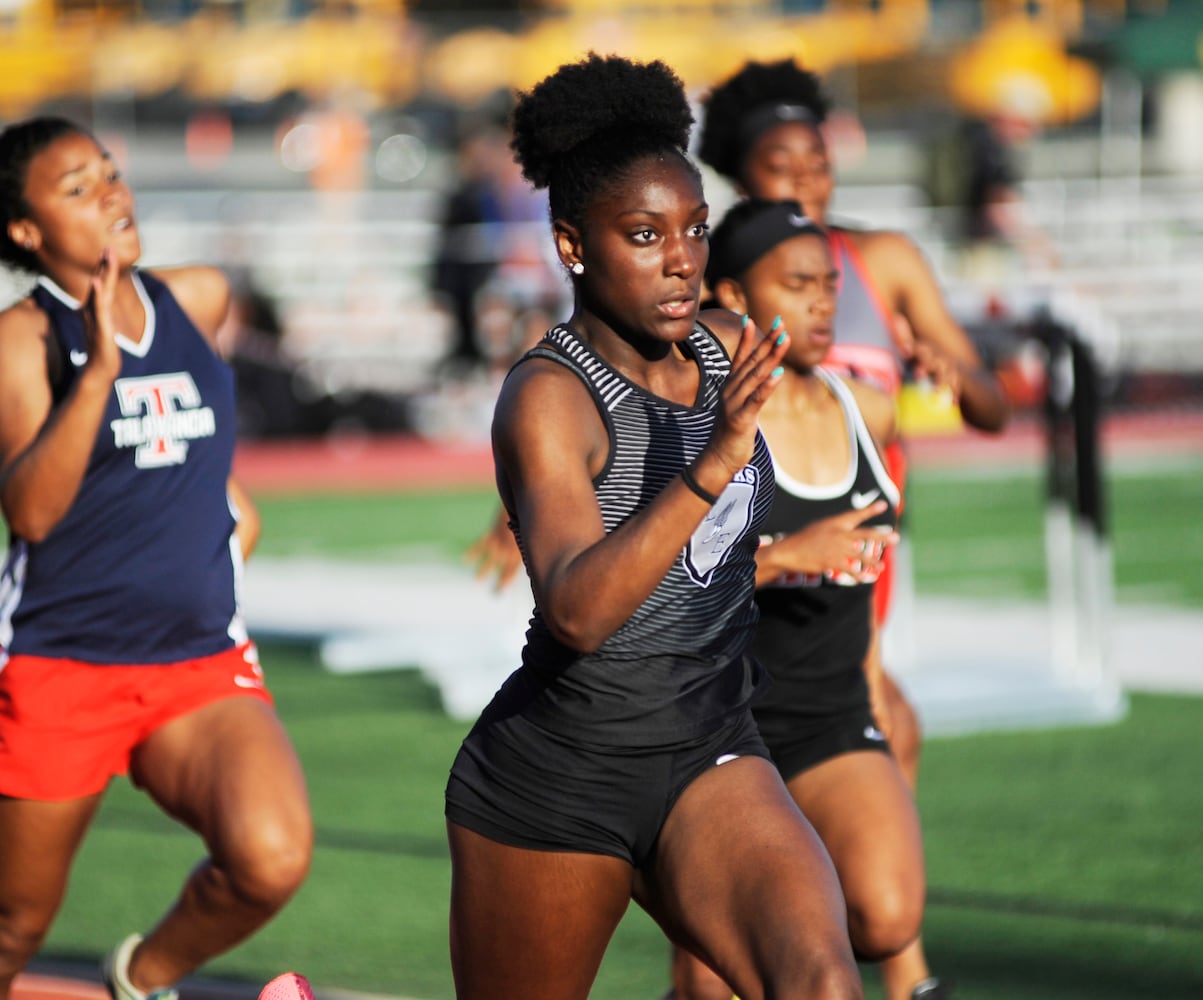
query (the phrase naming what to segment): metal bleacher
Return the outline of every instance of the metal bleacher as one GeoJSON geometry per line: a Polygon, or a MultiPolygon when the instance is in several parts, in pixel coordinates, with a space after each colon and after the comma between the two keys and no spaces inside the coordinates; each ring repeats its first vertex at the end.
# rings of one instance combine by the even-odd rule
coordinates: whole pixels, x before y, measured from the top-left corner
{"type": "MultiPolygon", "coordinates": [[[[189,191],[158,189],[138,194],[145,263],[216,262],[249,279],[276,301],[285,324],[287,351],[328,391],[354,387],[406,393],[427,384],[448,340],[447,318],[427,292],[427,277],[447,170],[437,165],[425,173],[433,179],[404,188],[347,193],[265,189],[189,191]]],[[[960,274],[956,252],[943,237],[938,213],[928,207],[919,188],[908,184],[842,184],[835,207],[836,214],[906,231],[924,248],[959,315],[968,322],[988,298],[1003,300],[1019,311],[1054,302],[1091,341],[1105,370],[1203,372],[1203,280],[1203,177],[1040,179],[1025,185],[1027,215],[1050,239],[1060,260],[1055,270],[1012,269],[984,284],[960,274]]]]}
{"type": "Polygon", "coordinates": [[[1022,313],[1042,305],[1061,310],[1096,350],[1106,370],[1203,373],[1203,281],[1203,178],[1188,176],[1040,179],[1024,184],[1025,218],[1047,236],[1058,258],[1055,268],[1012,267],[985,280],[963,274],[956,250],[945,238],[939,212],[928,207],[918,189],[905,185],[842,188],[838,208],[850,218],[872,219],[874,225],[894,227],[909,233],[924,248],[961,319],[972,321],[973,311],[991,298],[1022,313]]]}
{"type": "MultiPolygon", "coordinates": [[[[331,384],[367,383],[376,388],[406,390],[425,382],[446,341],[446,319],[428,298],[426,280],[440,200],[437,188],[320,196],[307,192],[254,192],[206,195],[165,192],[141,200],[148,258],[220,260],[246,266],[282,306],[292,352],[331,384]]],[[[1014,268],[985,284],[960,274],[956,251],[943,237],[939,219],[916,188],[905,184],[844,186],[836,206],[844,215],[908,231],[926,251],[952,302],[970,322],[975,308],[989,297],[1000,298],[1019,313],[1042,303],[1060,309],[1092,341],[1105,370],[1203,372],[1203,281],[1203,179],[1166,177],[1035,181],[1026,185],[1026,214],[1051,240],[1059,260],[1056,269],[1014,268]]]]}

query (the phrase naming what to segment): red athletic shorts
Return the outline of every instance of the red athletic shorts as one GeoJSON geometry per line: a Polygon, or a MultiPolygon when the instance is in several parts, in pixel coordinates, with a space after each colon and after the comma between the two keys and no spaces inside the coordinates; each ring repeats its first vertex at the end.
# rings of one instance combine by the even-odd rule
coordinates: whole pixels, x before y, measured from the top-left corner
{"type": "Polygon", "coordinates": [[[101,792],[112,776],[127,774],[132,752],[146,738],[169,721],[215,701],[234,696],[252,696],[271,704],[255,646],[249,643],[208,657],[160,665],[96,665],[73,660],[13,654],[0,671],[0,796],[62,802],[101,792]]]}

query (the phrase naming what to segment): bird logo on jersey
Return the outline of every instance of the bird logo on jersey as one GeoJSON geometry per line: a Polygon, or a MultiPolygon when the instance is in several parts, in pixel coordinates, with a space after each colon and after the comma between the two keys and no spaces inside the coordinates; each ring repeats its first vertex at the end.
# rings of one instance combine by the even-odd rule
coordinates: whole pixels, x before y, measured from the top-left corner
{"type": "Polygon", "coordinates": [[[708,587],[715,571],[726,559],[735,543],[744,536],[750,524],[758,479],[758,471],[755,466],[748,465],[733,478],[692,536],[683,553],[684,567],[690,578],[701,587],[708,587]]]}
{"type": "Polygon", "coordinates": [[[110,423],[116,448],[135,448],[134,463],[139,468],[154,468],[181,464],[187,459],[188,441],[213,436],[217,430],[213,408],[202,405],[202,397],[191,375],[185,371],[139,377],[118,379],[114,387],[122,416],[110,423]]]}

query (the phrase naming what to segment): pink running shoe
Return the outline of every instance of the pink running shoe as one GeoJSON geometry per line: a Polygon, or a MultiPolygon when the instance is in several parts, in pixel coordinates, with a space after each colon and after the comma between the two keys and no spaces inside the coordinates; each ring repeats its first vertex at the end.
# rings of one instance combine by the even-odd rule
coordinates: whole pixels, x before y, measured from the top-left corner
{"type": "Polygon", "coordinates": [[[290,971],[277,976],[265,985],[259,994],[258,1000],[315,1000],[312,988],[308,980],[304,976],[290,971]]]}

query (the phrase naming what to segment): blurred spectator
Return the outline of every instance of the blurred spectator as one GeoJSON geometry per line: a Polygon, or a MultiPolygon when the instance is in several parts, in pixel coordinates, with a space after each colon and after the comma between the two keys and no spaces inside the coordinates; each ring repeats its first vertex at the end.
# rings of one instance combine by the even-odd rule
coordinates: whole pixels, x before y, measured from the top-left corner
{"type": "Polygon", "coordinates": [[[218,347],[234,371],[237,390],[237,429],[240,437],[251,438],[311,435],[324,432],[329,423],[328,404],[323,400],[321,391],[310,383],[286,354],[283,343],[284,331],[275,303],[248,279],[233,280],[230,308],[225,321],[217,333],[218,347]]]}
{"type": "Polygon", "coordinates": [[[468,117],[461,129],[457,152],[458,183],[450,190],[444,206],[431,279],[431,291],[452,317],[453,340],[441,370],[458,378],[502,363],[508,367],[518,345],[530,339],[526,331],[533,324],[540,334],[566,292],[566,286],[548,259],[552,247],[546,233],[547,210],[545,195],[535,191],[521,176],[509,145],[510,135],[504,111],[492,110],[468,117]]]}
{"type": "Polygon", "coordinates": [[[287,351],[285,332],[275,302],[246,276],[231,272],[231,302],[227,319],[217,333],[218,346],[235,374],[237,397],[237,428],[240,439],[320,436],[331,433],[412,431],[410,405],[404,396],[369,390],[343,390],[333,393],[309,375],[287,351]]]}
{"type": "Polygon", "coordinates": [[[968,119],[961,124],[959,137],[965,160],[965,174],[960,219],[961,237],[968,242],[983,240],[1010,240],[1015,230],[1016,204],[1021,201],[1021,174],[1016,152],[1017,146],[1028,141],[1035,132],[1035,124],[1022,115],[1000,112],[982,119],[968,119]]]}
{"type": "Polygon", "coordinates": [[[1046,234],[1027,220],[1023,209],[1021,152],[1040,131],[1038,110],[1020,101],[1010,99],[986,116],[963,118],[950,133],[931,145],[927,180],[928,196],[935,207],[947,210],[946,236],[963,251],[962,262],[968,276],[995,273],[1019,257],[1019,262],[1044,269],[1055,265],[1055,255],[1046,234]]]}
{"type": "Polygon", "coordinates": [[[486,119],[470,122],[460,139],[457,151],[458,182],[450,191],[444,204],[432,277],[432,290],[450,312],[453,324],[453,341],[443,367],[460,374],[480,366],[485,357],[477,335],[477,297],[496,271],[500,257],[500,231],[503,219],[500,166],[509,156],[507,133],[500,123],[486,119]]]}
{"type": "Polygon", "coordinates": [[[310,183],[316,191],[359,191],[366,183],[368,155],[371,144],[369,128],[359,107],[360,95],[349,89],[336,91],[302,115],[300,122],[314,128],[317,151],[316,159],[309,172],[310,183]]]}

